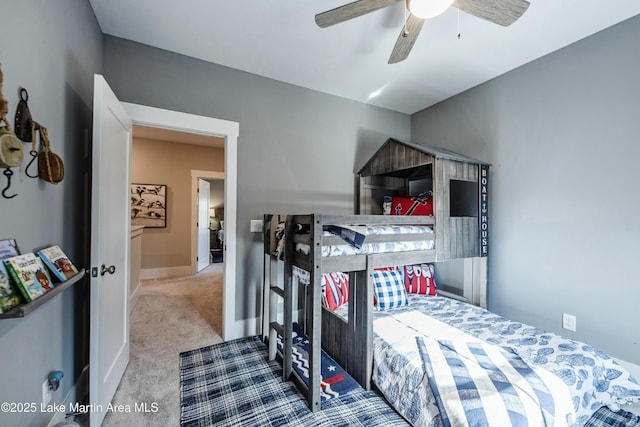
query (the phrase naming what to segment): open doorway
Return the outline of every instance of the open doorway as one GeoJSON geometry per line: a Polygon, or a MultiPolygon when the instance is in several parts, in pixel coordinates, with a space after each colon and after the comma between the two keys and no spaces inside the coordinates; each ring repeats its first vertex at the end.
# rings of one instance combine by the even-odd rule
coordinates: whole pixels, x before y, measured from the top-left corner
{"type": "Polygon", "coordinates": [[[196,262],[193,266],[193,273],[199,272],[211,263],[220,263],[224,258],[224,203],[225,199],[224,186],[225,173],[200,170],[191,170],[191,191],[192,197],[190,205],[192,206],[191,232],[191,243],[194,253],[197,253],[196,262]],[[204,187],[206,192],[208,194],[203,194],[204,187]]]}
{"type": "Polygon", "coordinates": [[[210,246],[211,262],[216,264],[224,262],[223,246],[224,242],[224,180],[218,179],[208,180],[210,188],[209,199],[209,212],[210,246]]]}
{"type": "MultiPolygon", "coordinates": [[[[238,123],[218,119],[134,104],[122,103],[129,114],[134,125],[138,125],[193,134],[202,136],[219,137],[224,141],[224,172],[220,175],[211,178],[224,179],[225,228],[223,294],[222,298],[223,340],[229,340],[242,336],[242,324],[238,325],[235,316],[235,280],[236,260],[235,241],[236,235],[237,141],[239,130],[238,123]]],[[[191,241],[191,272],[196,272],[196,240],[192,234],[191,241]]]]}

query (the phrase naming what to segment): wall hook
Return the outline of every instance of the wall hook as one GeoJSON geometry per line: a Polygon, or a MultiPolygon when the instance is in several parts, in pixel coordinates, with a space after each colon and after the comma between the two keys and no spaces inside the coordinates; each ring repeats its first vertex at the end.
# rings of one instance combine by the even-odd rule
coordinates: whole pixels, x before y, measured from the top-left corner
{"type": "MultiPolygon", "coordinates": [[[[32,158],[27,165],[25,170],[25,174],[30,178],[39,178],[39,170],[33,175],[29,173],[29,169],[34,162],[38,156],[38,153],[36,149],[36,130],[40,130],[40,124],[32,120],[30,123],[31,131],[31,139],[32,145],[31,149],[29,153],[32,157],[32,158]]],[[[21,95],[22,97],[22,92],[21,95]]]]}
{"type": "Polygon", "coordinates": [[[1,193],[4,198],[9,199],[13,198],[14,197],[18,195],[16,194],[10,195],[10,196],[5,193],[8,191],[11,185],[11,178],[13,174],[13,170],[12,172],[10,168],[8,168],[3,172],[7,179],[7,184],[5,188],[3,189],[1,193]]]}
{"type": "Polygon", "coordinates": [[[32,150],[28,153],[32,156],[32,158],[27,165],[25,169],[25,174],[30,178],[39,178],[39,174],[37,170],[34,176],[29,173],[29,169],[34,162],[37,158],[38,156],[38,152],[34,150],[32,150]]]}

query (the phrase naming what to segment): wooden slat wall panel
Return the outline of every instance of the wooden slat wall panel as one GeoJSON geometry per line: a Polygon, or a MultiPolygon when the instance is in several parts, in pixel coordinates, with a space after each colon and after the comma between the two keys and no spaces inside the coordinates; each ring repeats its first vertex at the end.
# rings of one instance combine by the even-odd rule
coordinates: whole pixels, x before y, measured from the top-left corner
{"type": "Polygon", "coordinates": [[[475,218],[471,218],[468,222],[469,232],[469,236],[468,242],[470,243],[469,250],[465,253],[465,257],[475,257],[480,256],[479,233],[479,223],[475,218]]]}
{"type": "Polygon", "coordinates": [[[478,182],[479,169],[477,164],[469,163],[446,159],[438,159],[434,170],[434,214],[438,222],[436,229],[436,242],[437,260],[441,261],[459,258],[479,256],[478,235],[478,218],[472,217],[464,217],[454,218],[450,217],[450,186],[449,181],[452,179],[478,182]]]}
{"type": "Polygon", "coordinates": [[[388,144],[381,149],[374,158],[370,160],[368,164],[361,170],[361,176],[380,175],[415,167],[434,163],[434,157],[426,153],[401,144],[388,144]]]}
{"type": "Polygon", "coordinates": [[[447,167],[449,166],[446,160],[439,159],[435,164],[433,176],[434,215],[437,219],[438,223],[436,229],[436,247],[437,259],[447,259],[446,254],[449,254],[449,244],[446,238],[449,228],[449,221],[450,203],[448,195],[449,181],[447,167]]]}
{"type": "Polygon", "coordinates": [[[323,349],[333,358],[357,381],[366,389],[370,388],[372,349],[371,331],[372,327],[372,288],[368,282],[366,271],[350,272],[349,301],[349,311],[348,322],[323,308],[322,317],[322,341],[323,349]]]}
{"type": "Polygon", "coordinates": [[[344,320],[324,309],[322,315],[322,347],[328,355],[334,359],[341,366],[348,372],[352,369],[348,365],[348,358],[350,345],[348,341],[349,334],[348,325],[344,320]]]}
{"type": "Polygon", "coordinates": [[[405,168],[404,161],[404,146],[397,144],[388,144],[388,149],[386,153],[385,166],[385,171],[394,170],[399,170],[405,168]]]}

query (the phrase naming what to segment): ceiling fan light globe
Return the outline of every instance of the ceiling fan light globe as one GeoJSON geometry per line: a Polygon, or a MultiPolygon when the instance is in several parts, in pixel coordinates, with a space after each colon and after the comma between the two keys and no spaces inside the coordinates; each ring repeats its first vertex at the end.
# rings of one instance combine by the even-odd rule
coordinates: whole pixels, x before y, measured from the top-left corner
{"type": "Polygon", "coordinates": [[[407,6],[410,12],[417,17],[423,19],[428,19],[433,18],[442,14],[453,4],[453,0],[407,0],[407,6]]]}

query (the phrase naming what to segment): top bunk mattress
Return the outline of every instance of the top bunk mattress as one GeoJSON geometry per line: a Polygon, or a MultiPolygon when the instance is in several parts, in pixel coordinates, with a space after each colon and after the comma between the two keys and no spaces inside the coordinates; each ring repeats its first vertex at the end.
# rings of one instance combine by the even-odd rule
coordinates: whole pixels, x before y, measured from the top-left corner
{"type": "MultiPolygon", "coordinates": [[[[322,257],[358,255],[424,250],[430,250],[435,247],[434,230],[429,226],[403,225],[329,225],[323,232],[323,237],[340,236],[344,242],[340,244],[322,244],[322,257]],[[371,236],[414,235],[423,234],[425,239],[419,240],[393,240],[367,239],[371,236]]],[[[296,252],[308,255],[310,251],[310,245],[303,243],[296,243],[295,248],[296,252]]]]}
{"type": "MultiPolygon", "coordinates": [[[[428,340],[429,348],[442,346],[452,350],[462,342],[472,349],[476,343],[510,355],[549,384],[552,398],[554,425],[582,426],[603,405],[615,410],[622,404],[640,400],[640,387],[627,371],[608,356],[592,346],[518,322],[513,322],[479,307],[444,297],[429,297],[409,295],[409,306],[374,313],[374,352],[373,381],[393,406],[414,425],[440,425],[442,414],[436,396],[441,399],[438,389],[432,389],[437,377],[431,380],[434,368],[429,367],[419,343],[428,340]]],[[[483,359],[472,362],[484,368],[483,359]]],[[[538,416],[545,418],[543,410],[539,409],[538,416]]],[[[468,356],[463,352],[462,359],[468,356]]]]}

